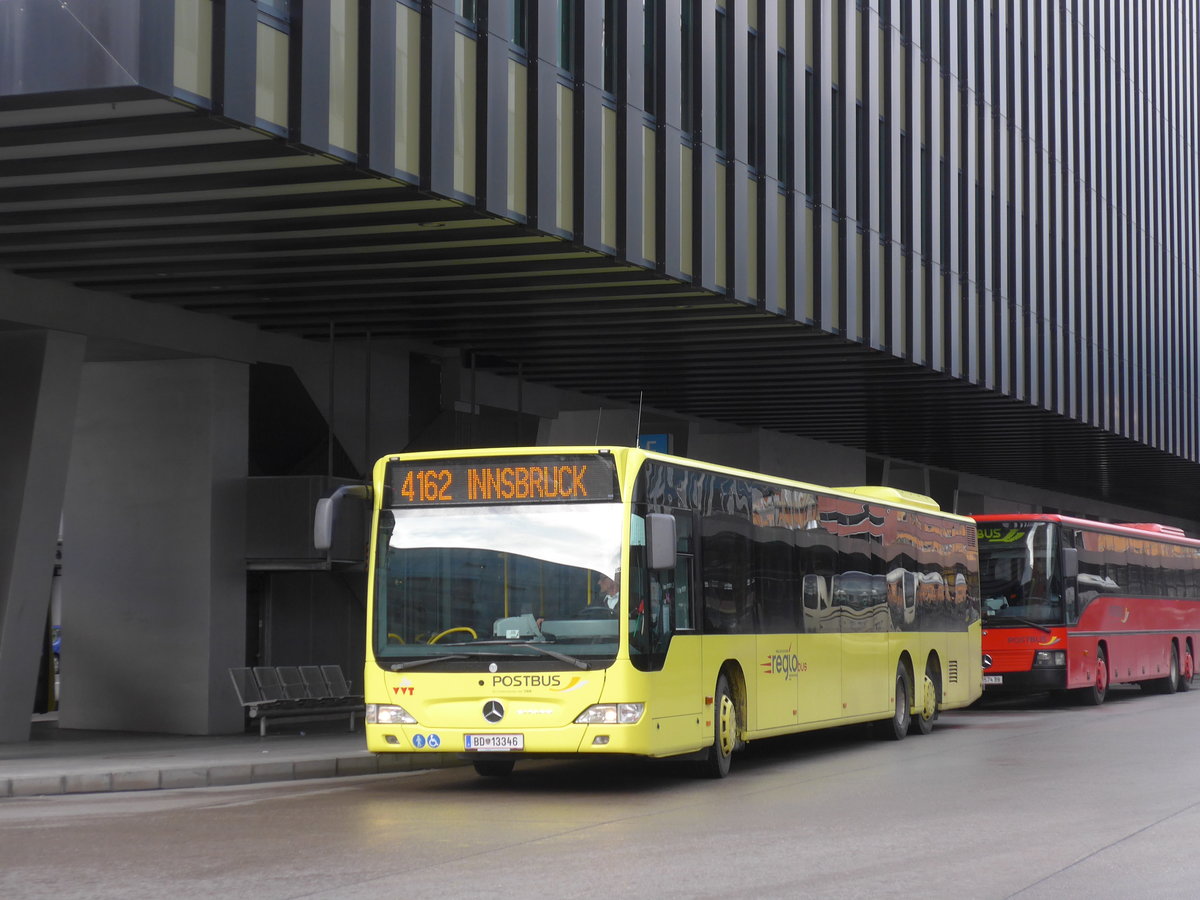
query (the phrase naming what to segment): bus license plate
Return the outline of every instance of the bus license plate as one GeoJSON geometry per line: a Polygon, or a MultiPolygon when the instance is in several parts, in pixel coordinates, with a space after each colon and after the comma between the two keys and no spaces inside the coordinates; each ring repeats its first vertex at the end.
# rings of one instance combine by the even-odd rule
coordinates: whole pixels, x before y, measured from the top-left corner
{"type": "Polygon", "coordinates": [[[477,751],[510,751],[515,750],[519,751],[524,749],[523,734],[487,734],[483,735],[467,734],[465,738],[465,749],[477,751]]]}
{"type": "Polygon", "coordinates": [[[999,675],[983,675],[983,685],[999,685],[1003,684],[1003,676],[999,675]]]}

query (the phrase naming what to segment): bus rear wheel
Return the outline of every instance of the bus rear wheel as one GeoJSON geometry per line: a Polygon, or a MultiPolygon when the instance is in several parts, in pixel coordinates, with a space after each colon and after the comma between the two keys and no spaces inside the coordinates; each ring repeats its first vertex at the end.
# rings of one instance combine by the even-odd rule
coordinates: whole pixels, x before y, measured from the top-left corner
{"type": "Polygon", "coordinates": [[[879,723],[880,736],[885,739],[900,741],[907,735],[911,722],[911,709],[907,676],[902,662],[897,669],[895,688],[895,704],[892,718],[879,723]]]}
{"type": "Polygon", "coordinates": [[[714,740],[703,765],[704,773],[709,777],[716,779],[726,777],[730,772],[732,754],[737,744],[737,712],[726,675],[719,676],[714,696],[714,740]]]}
{"type": "Polygon", "coordinates": [[[1103,649],[1098,649],[1096,657],[1096,670],[1093,684],[1089,687],[1081,689],[1080,697],[1084,705],[1097,706],[1102,704],[1106,696],[1109,683],[1109,674],[1106,657],[1103,649]]]}
{"type": "Polygon", "coordinates": [[[497,760],[482,760],[474,762],[474,767],[478,775],[488,777],[503,777],[511,774],[515,765],[515,761],[511,759],[499,759],[497,760]]]}
{"type": "Polygon", "coordinates": [[[1191,690],[1194,673],[1194,662],[1191,649],[1189,648],[1184,651],[1178,688],[1180,692],[1185,692],[1191,690]]]}
{"type": "Polygon", "coordinates": [[[927,664],[925,673],[916,699],[917,703],[917,713],[912,718],[909,732],[915,734],[927,735],[932,733],[934,722],[938,716],[940,696],[939,686],[939,674],[934,662],[931,658],[927,664]]]}
{"type": "Polygon", "coordinates": [[[1170,659],[1168,675],[1149,683],[1153,689],[1162,694],[1173,694],[1179,689],[1180,677],[1180,668],[1178,650],[1173,642],[1170,651],[1170,659]]]}

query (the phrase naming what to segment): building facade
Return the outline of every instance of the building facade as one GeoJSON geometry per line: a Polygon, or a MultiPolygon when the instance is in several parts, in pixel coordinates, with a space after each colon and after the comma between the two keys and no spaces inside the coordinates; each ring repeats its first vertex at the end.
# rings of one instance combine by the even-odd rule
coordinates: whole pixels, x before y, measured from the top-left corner
{"type": "Polygon", "coordinates": [[[1196,82],[1200,13],[1190,2],[871,0],[28,0],[0,5],[0,336],[8,350],[0,378],[13,398],[0,512],[0,674],[30,688],[0,705],[0,734],[25,730],[39,647],[61,521],[64,645],[90,677],[62,699],[64,724],[205,732],[239,728],[224,668],[249,662],[354,662],[355,604],[343,598],[355,575],[279,536],[334,479],[360,477],[375,454],[412,447],[573,441],[629,443],[655,433],[674,451],[817,481],[881,482],[924,491],[964,513],[1006,504],[1195,525],[1199,485],[1196,267],[1200,252],[1196,82]],[[139,675],[127,661],[135,647],[147,667],[183,673],[136,703],[118,698],[139,675]]]}

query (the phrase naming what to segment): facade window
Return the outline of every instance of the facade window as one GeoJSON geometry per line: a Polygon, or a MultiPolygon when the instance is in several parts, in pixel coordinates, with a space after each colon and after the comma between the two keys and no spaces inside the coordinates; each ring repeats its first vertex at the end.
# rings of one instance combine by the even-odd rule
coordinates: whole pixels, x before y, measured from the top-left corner
{"type": "Polygon", "coordinates": [[[920,153],[921,191],[920,204],[921,234],[922,252],[927,255],[930,253],[932,237],[932,193],[931,189],[932,175],[930,155],[927,147],[921,146],[920,153]]]}
{"type": "Polygon", "coordinates": [[[932,0],[921,0],[921,7],[919,12],[920,18],[921,37],[922,47],[921,58],[922,62],[928,63],[931,57],[930,53],[931,49],[931,18],[932,12],[930,4],[932,0]]]}
{"type": "Polygon", "coordinates": [[[753,169],[762,169],[762,147],[759,138],[759,132],[762,119],[760,106],[763,93],[760,83],[759,44],[757,33],[749,32],[747,43],[747,163],[753,169]]]}
{"type": "Polygon", "coordinates": [[[728,83],[729,70],[728,59],[730,48],[727,17],[723,10],[718,10],[716,14],[716,72],[715,147],[722,155],[728,152],[728,102],[729,98],[728,83]]]}
{"type": "Polygon", "coordinates": [[[940,239],[940,259],[944,270],[950,270],[953,266],[955,261],[950,258],[951,237],[953,225],[950,217],[951,209],[951,175],[949,166],[945,157],[941,157],[939,161],[939,176],[941,191],[939,215],[940,239]]]}
{"type": "Polygon", "coordinates": [[[575,69],[574,50],[574,0],[559,0],[558,7],[559,31],[559,55],[558,67],[573,75],[575,69]]]}
{"type": "Polygon", "coordinates": [[[886,118],[880,118],[879,123],[879,146],[880,150],[879,167],[879,205],[878,209],[880,237],[884,240],[890,240],[891,234],[891,196],[892,192],[891,171],[891,160],[892,156],[891,137],[886,118]]]}
{"type": "Polygon", "coordinates": [[[846,214],[845,203],[846,168],[846,119],[844,98],[839,86],[835,84],[832,88],[832,122],[831,171],[832,189],[831,206],[835,217],[841,217],[846,214]]]}
{"type": "Polygon", "coordinates": [[[658,10],[661,0],[643,0],[644,34],[644,100],[646,113],[657,116],[657,73],[657,32],[658,10]]]}
{"type": "Polygon", "coordinates": [[[820,133],[820,121],[818,113],[815,75],[811,69],[806,69],[805,78],[805,109],[806,113],[805,132],[805,157],[804,192],[810,199],[815,197],[819,161],[820,133]]]}
{"type": "Polygon", "coordinates": [[[906,252],[911,251],[913,245],[912,216],[908,211],[912,209],[913,197],[913,165],[912,142],[911,137],[906,130],[900,133],[900,208],[902,212],[900,227],[900,241],[902,250],[906,252]]]}
{"type": "Polygon", "coordinates": [[[681,7],[681,74],[680,87],[681,109],[681,127],[684,134],[691,134],[695,127],[694,98],[694,82],[695,78],[694,55],[696,0],[682,0],[681,7]]]}
{"type": "Polygon", "coordinates": [[[473,25],[477,25],[477,0],[455,0],[455,12],[458,17],[469,22],[473,25]]]}
{"type": "Polygon", "coordinates": [[[937,253],[941,260],[942,268],[947,270],[954,264],[954,260],[950,258],[950,206],[950,168],[946,163],[946,157],[942,156],[937,160],[937,179],[942,191],[940,210],[939,208],[936,215],[941,216],[941,239],[937,247],[937,253]]]}
{"type": "Polygon", "coordinates": [[[865,109],[860,101],[855,108],[855,129],[856,169],[855,173],[856,187],[854,216],[862,229],[869,226],[869,132],[865,109]]]}
{"type": "Polygon", "coordinates": [[[958,176],[959,201],[958,220],[959,256],[957,262],[959,275],[966,280],[970,274],[970,253],[971,245],[968,240],[969,234],[969,189],[965,173],[959,169],[958,176]]]}
{"type": "Polygon", "coordinates": [[[786,188],[792,185],[794,178],[792,167],[793,127],[793,115],[791,69],[790,58],[781,51],[778,56],[777,69],[777,129],[778,177],[780,185],[786,188]]]}
{"type": "Polygon", "coordinates": [[[523,50],[528,50],[528,31],[527,0],[512,0],[512,43],[517,47],[523,50]]]}
{"type": "Polygon", "coordinates": [[[256,0],[259,21],[286,33],[290,30],[290,0],[256,0]]]}
{"type": "Polygon", "coordinates": [[[603,48],[603,89],[606,93],[615,94],[617,89],[617,81],[619,46],[617,38],[618,30],[618,0],[605,0],[604,7],[604,19],[601,37],[603,48]]]}

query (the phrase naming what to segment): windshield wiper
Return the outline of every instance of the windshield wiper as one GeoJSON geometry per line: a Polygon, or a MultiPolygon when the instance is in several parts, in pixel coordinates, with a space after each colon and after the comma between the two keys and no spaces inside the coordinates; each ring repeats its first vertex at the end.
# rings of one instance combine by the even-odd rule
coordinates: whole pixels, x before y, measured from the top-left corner
{"type": "Polygon", "coordinates": [[[1007,622],[1012,622],[1030,627],[1036,628],[1048,634],[1052,633],[1051,628],[1043,624],[1022,617],[1007,615],[994,615],[986,617],[987,624],[993,624],[1000,620],[1007,622]]]}
{"type": "Polygon", "coordinates": [[[428,664],[447,661],[464,660],[472,657],[466,654],[451,654],[440,656],[417,659],[406,662],[394,664],[390,667],[392,671],[399,671],[405,669],[422,666],[428,664]]]}
{"type": "Polygon", "coordinates": [[[552,657],[581,669],[591,669],[590,664],[576,657],[545,647],[533,642],[527,641],[499,640],[473,642],[477,644],[483,643],[491,645],[517,646],[528,647],[539,653],[552,657]]]}

